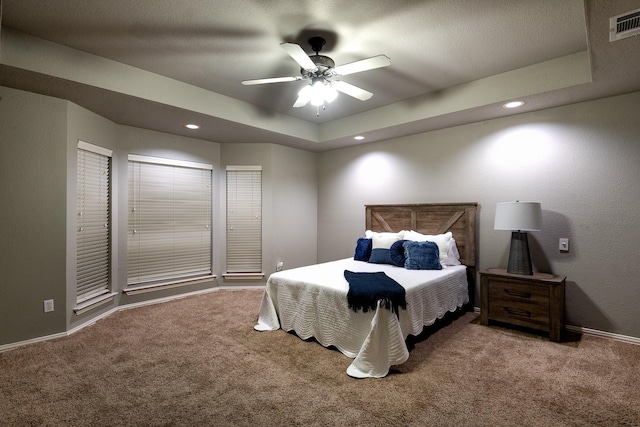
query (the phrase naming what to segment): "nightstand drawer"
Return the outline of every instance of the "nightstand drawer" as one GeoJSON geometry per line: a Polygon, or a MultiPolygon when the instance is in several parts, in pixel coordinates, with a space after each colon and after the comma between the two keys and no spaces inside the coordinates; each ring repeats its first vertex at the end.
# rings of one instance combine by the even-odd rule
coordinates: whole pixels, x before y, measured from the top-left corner
{"type": "Polygon", "coordinates": [[[488,315],[489,319],[513,324],[526,327],[532,327],[548,331],[549,325],[549,305],[544,305],[534,304],[523,302],[511,301],[503,299],[492,299],[489,303],[488,315]]]}
{"type": "Polygon", "coordinates": [[[496,299],[521,303],[526,303],[549,306],[549,291],[548,287],[533,284],[513,282],[498,279],[494,279],[489,282],[489,297],[491,300],[496,299]]]}

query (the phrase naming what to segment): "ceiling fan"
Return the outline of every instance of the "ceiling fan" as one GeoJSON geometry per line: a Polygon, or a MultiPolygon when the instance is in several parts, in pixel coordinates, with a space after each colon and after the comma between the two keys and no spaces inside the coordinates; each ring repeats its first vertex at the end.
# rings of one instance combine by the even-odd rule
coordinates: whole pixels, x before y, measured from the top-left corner
{"type": "Polygon", "coordinates": [[[310,103],[318,108],[319,114],[319,107],[334,100],[340,92],[363,101],[370,99],[374,95],[370,92],[340,80],[338,77],[383,67],[390,65],[390,59],[384,55],[380,55],[342,65],[336,67],[334,61],[327,56],[318,54],[327,41],[321,37],[311,37],[308,41],[316,55],[307,55],[300,45],[288,42],[279,44],[282,48],[301,68],[301,76],[268,78],[242,81],[242,85],[254,85],[305,80],[310,80],[310,84],[303,87],[298,94],[298,98],[292,106],[296,108],[302,107],[310,103]]]}

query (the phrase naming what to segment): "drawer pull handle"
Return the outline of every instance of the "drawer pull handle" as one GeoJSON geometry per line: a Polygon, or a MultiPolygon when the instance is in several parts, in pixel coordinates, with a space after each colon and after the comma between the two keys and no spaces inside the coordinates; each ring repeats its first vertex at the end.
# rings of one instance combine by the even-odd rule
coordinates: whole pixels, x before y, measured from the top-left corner
{"type": "Polygon", "coordinates": [[[515,291],[508,289],[504,289],[504,291],[507,295],[512,296],[524,298],[531,298],[531,293],[525,292],[515,291]]]}
{"type": "Polygon", "coordinates": [[[514,315],[526,317],[530,318],[531,316],[531,312],[524,310],[516,309],[508,307],[504,307],[504,310],[508,313],[512,315],[514,315]]]}

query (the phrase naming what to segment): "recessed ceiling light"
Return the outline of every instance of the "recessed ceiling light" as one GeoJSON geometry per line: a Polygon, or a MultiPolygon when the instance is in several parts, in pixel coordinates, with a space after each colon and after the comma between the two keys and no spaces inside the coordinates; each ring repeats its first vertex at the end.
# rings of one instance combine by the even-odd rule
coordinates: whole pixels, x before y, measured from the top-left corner
{"type": "Polygon", "coordinates": [[[516,108],[521,106],[525,104],[523,101],[511,101],[513,102],[509,102],[503,105],[504,108],[516,108]]]}
{"type": "Polygon", "coordinates": [[[193,130],[199,129],[199,126],[195,124],[188,124],[184,126],[187,128],[193,130]]]}
{"type": "Polygon", "coordinates": [[[361,140],[365,139],[365,137],[360,135],[356,136],[354,136],[354,139],[357,140],[361,140]]]}

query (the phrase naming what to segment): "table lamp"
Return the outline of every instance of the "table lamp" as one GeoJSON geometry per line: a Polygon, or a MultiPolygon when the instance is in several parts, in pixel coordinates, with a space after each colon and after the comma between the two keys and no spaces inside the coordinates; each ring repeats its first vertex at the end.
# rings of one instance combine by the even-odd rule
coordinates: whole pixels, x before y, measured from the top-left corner
{"type": "Polygon", "coordinates": [[[494,227],[495,230],[511,230],[512,232],[507,272],[512,274],[533,275],[527,235],[527,231],[537,231],[541,229],[542,223],[541,204],[536,202],[507,202],[497,203],[496,208],[494,227]]]}

